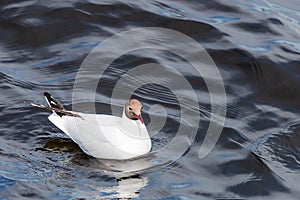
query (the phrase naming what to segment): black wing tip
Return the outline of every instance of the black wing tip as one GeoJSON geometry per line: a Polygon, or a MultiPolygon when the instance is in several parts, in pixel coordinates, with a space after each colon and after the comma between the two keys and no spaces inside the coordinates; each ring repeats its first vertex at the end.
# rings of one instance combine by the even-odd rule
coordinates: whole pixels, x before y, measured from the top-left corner
{"type": "MultiPolygon", "coordinates": [[[[46,92],[44,92],[44,95],[46,100],[48,104],[51,108],[59,109],[63,111],[64,109],[63,105],[62,105],[56,100],[52,97],[50,93],[46,92]]],[[[62,116],[66,114],[63,113],[58,111],[54,111],[56,114],[62,117],[62,116]]]]}
{"type": "Polygon", "coordinates": [[[54,100],[54,99],[51,95],[50,93],[46,92],[43,93],[45,98],[47,102],[50,107],[53,107],[52,103],[50,102],[54,100]]]}
{"type": "Polygon", "coordinates": [[[50,93],[46,92],[42,93],[45,95],[43,96],[51,96],[50,93]]]}

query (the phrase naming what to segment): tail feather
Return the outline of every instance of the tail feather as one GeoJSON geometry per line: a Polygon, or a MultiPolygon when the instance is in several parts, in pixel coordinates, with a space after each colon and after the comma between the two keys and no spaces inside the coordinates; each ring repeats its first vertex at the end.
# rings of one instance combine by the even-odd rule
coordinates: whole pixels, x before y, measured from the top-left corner
{"type": "Polygon", "coordinates": [[[55,112],[53,109],[53,112],[60,116],[60,117],[67,114],[65,114],[65,113],[57,111],[58,110],[60,110],[65,111],[64,106],[61,104],[55,99],[47,92],[44,92],[44,95],[47,102],[50,107],[56,109],[55,112]]]}

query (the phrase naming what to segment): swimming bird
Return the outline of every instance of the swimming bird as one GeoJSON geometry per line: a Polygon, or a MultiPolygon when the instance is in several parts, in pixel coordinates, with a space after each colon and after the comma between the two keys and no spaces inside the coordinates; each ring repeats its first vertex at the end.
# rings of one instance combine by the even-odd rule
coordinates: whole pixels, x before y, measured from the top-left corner
{"type": "Polygon", "coordinates": [[[51,122],[71,138],[75,142],[76,142],[85,153],[96,158],[120,160],[129,159],[146,154],[151,151],[151,140],[141,115],[142,105],[140,101],[136,99],[132,99],[127,102],[124,107],[122,117],[100,114],[88,114],[66,110],[62,104],[61,104],[48,93],[44,91],[44,96],[49,106],[32,103],[30,104],[34,106],[53,111],[53,112],[48,118],[51,122]]]}

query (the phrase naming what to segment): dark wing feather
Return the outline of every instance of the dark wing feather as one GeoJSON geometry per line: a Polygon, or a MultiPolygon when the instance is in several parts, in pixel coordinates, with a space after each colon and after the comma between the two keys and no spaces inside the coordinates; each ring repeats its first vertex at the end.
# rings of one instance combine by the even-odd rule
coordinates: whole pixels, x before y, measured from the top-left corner
{"type": "MultiPolygon", "coordinates": [[[[64,111],[65,110],[62,104],[61,104],[55,99],[47,92],[44,92],[44,95],[47,102],[50,107],[64,111]]],[[[52,111],[54,112],[58,115],[61,116],[65,115],[64,113],[57,111],[52,111]]]]}

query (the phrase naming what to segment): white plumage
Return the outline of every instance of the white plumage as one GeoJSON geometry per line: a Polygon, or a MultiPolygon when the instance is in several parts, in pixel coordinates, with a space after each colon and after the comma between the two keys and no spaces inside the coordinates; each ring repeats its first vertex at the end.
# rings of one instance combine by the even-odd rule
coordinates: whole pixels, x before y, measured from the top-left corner
{"type": "MultiPolygon", "coordinates": [[[[96,158],[107,159],[128,159],[140,156],[150,152],[151,148],[151,140],[145,125],[139,113],[134,120],[129,118],[125,110],[128,108],[127,112],[131,112],[137,104],[138,102],[140,105],[139,109],[143,108],[138,100],[133,100],[132,108],[128,103],[125,105],[122,117],[112,116],[113,115],[93,114],[86,114],[78,112],[67,111],[48,93],[44,93],[47,101],[50,107],[46,107],[54,112],[47,118],[56,126],[70,137],[75,142],[76,142],[85,153],[96,158]]],[[[42,107],[36,104],[31,104],[40,107],[42,107]]]]}
{"type": "Polygon", "coordinates": [[[145,125],[136,120],[130,120],[125,114],[121,117],[97,114],[96,115],[90,114],[78,113],[74,112],[83,118],[69,116],[65,115],[61,117],[54,113],[49,116],[49,120],[71,138],[75,142],[79,145],[84,152],[96,158],[111,159],[128,159],[148,153],[151,149],[151,140],[149,136],[145,125]]]}

